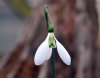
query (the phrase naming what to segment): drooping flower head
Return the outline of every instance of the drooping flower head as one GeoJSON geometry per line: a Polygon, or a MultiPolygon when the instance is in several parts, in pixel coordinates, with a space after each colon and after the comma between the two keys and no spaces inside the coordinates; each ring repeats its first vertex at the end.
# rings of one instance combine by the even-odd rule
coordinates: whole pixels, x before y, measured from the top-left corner
{"type": "Polygon", "coordinates": [[[58,53],[60,57],[65,64],[70,65],[71,63],[71,58],[69,54],[62,44],[57,40],[54,34],[54,29],[52,24],[49,24],[48,30],[48,34],[46,38],[43,43],[39,46],[36,52],[34,59],[34,61],[36,65],[40,65],[44,63],[45,61],[49,60],[52,54],[52,50],[53,48],[57,48],[58,53]]]}

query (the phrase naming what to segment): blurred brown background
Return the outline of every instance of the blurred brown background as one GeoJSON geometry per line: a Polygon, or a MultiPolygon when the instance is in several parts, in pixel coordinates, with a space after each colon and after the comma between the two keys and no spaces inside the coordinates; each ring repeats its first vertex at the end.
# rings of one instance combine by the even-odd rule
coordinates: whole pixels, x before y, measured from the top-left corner
{"type": "Polygon", "coordinates": [[[70,66],[65,65],[58,56],[56,48],[55,50],[56,58],[56,72],[57,78],[100,78],[100,1],[98,0],[0,0],[0,78],[52,78],[52,72],[50,60],[42,65],[40,66],[35,66],[34,61],[34,55],[38,47],[43,41],[47,35],[47,31],[46,26],[44,12],[44,4],[48,4],[51,17],[52,20],[55,27],[55,34],[57,38],[64,46],[68,51],[71,56],[72,60],[72,62],[70,66]]]}

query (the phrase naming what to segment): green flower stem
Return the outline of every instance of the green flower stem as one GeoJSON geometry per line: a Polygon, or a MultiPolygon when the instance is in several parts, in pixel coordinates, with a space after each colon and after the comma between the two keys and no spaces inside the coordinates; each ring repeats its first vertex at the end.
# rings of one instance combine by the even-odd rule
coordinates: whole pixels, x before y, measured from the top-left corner
{"type": "Polygon", "coordinates": [[[48,18],[48,9],[47,11],[48,7],[49,6],[45,5],[44,9],[46,22],[47,26],[46,24],[48,30],[49,27],[49,23],[48,18]]]}
{"type": "Polygon", "coordinates": [[[54,32],[54,27],[51,20],[48,10],[48,5],[45,5],[44,12],[45,10],[45,17],[47,26],[48,32],[54,32]],[[49,22],[50,19],[50,24],[49,22]],[[49,19],[48,20],[48,18],[49,18],[49,19]]]}
{"type": "Polygon", "coordinates": [[[50,58],[52,66],[52,70],[53,78],[56,78],[56,74],[55,65],[56,67],[55,62],[55,57],[54,50],[53,48],[51,59],[50,58]]]}
{"type": "MultiPolygon", "coordinates": [[[[53,27],[49,27],[52,25],[49,24],[48,17],[50,19],[50,17],[48,11],[48,6],[46,4],[44,8],[45,13],[45,17],[47,26],[48,32],[54,32],[54,31],[53,27]],[[52,28],[52,29],[51,30],[51,28],[52,28]]],[[[55,56],[53,51],[52,54],[50,61],[51,59],[52,69],[53,78],[56,78],[56,74],[55,65],[55,56]]],[[[51,21],[52,20],[50,20],[50,21],[51,21]]],[[[54,52],[54,49],[53,50],[54,52]]]]}

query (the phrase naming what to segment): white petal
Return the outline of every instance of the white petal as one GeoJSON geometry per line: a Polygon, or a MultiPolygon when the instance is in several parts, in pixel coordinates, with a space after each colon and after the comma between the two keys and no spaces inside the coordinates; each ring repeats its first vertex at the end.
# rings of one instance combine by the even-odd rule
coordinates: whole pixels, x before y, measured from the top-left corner
{"type": "Polygon", "coordinates": [[[71,63],[71,58],[67,51],[60,42],[56,39],[56,41],[58,53],[60,57],[65,64],[70,65],[71,63]]]}
{"type": "Polygon", "coordinates": [[[42,64],[50,58],[52,53],[52,48],[49,48],[48,43],[48,41],[49,33],[46,39],[39,47],[36,52],[34,59],[35,64],[37,65],[41,65],[42,64]]]}

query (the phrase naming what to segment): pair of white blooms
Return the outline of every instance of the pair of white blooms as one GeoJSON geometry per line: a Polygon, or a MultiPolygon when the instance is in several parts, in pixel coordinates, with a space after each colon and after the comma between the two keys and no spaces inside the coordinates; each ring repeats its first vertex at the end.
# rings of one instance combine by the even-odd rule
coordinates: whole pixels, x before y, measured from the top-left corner
{"type": "Polygon", "coordinates": [[[49,32],[46,38],[43,43],[39,46],[36,52],[34,59],[35,65],[40,65],[44,63],[45,61],[49,60],[52,54],[52,50],[53,48],[57,48],[58,53],[60,57],[65,64],[70,65],[71,63],[71,58],[67,51],[66,50],[63,46],[56,38],[53,32],[49,32]]]}

